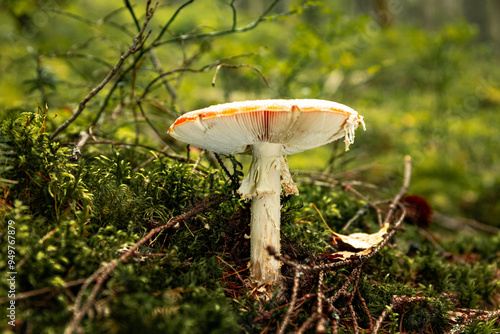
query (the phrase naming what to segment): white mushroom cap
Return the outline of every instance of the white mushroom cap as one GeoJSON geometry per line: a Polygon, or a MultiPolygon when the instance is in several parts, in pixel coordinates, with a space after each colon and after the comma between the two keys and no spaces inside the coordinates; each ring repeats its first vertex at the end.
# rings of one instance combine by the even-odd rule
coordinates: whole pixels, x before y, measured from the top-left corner
{"type": "Polygon", "coordinates": [[[248,146],[264,142],[282,144],[282,154],[292,154],[323,145],[345,136],[346,151],[354,139],[354,131],[361,123],[364,127],[363,117],[354,110],[344,105],[330,101],[310,99],[298,99],[296,100],[263,100],[235,102],[217,105],[187,113],[178,118],[170,128],[169,133],[172,137],[197,147],[223,154],[232,154],[241,153],[247,150],[248,146]]]}

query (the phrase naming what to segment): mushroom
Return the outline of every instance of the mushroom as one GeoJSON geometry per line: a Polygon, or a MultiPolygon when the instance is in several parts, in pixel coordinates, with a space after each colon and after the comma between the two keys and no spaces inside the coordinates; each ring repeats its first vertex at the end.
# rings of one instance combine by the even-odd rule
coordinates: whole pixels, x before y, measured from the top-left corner
{"type": "Polygon", "coordinates": [[[344,105],[329,101],[308,99],[295,100],[258,100],[227,103],[189,112],[179,117],[169,128],[169,134],[174,138],[200,148],[223,154],[231,154],[242,153],[251,148],[253,159],[248,173],[237,192],[244,198],[251,199],[251,224],[250,240],[251,244],[250,267],[250,278],[258,284],[276,284],[280,279],[280,262],[268,253],[267,247],[271,245],[279,255],[280,249],[280,195],[283,187],[286,195],[294,194],[298,195],[298,190],[291,177],[285,155],[297,153],[326,144],[343,137],[347,149],[354,139],[354,131],[360,124],[364,125],[363,118],[354,110],[344,105]]]}

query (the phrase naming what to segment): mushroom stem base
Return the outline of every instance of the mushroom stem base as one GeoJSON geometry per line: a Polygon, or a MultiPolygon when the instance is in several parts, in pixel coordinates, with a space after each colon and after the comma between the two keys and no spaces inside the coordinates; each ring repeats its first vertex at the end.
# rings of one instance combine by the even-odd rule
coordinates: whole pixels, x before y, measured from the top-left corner
{"type": "Polygon", "coordinates": [[[268,253],[267,247],[272,246],[276,251],[280,252],[280,212],[272,212],[274,205],[280,206],[280,198],[279,194],[260,194],[253,198],[251,208],[252,212],[251,223],[251,257],[250,266],[251,278],[259,284],[274,284],[280,280],[280,262],[268,253]]]}
{"type": "Polygon", "coordinates": [[[280,250],[280,201],[281,185],[280,181],[281,171],[281,144],[261,143],[253,147],[253,160],[246,183],[243,183],[239,193],[245,194],[244,188],[251,191],[246,192],[247,196],[252,197],[251,210],[251,229],[250,233],[251,251],[250,267],[251,279],[258,284],[268,284],[275,285],[280,279],[280,262],[268,253],[267,247],[272,246],[279,254],[280,250]]]}

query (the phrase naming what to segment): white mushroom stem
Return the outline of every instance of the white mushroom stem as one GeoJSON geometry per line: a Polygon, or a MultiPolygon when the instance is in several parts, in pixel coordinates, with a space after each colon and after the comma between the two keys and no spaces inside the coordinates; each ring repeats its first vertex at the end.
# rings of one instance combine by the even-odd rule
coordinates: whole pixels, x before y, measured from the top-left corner
{"type": "Polygon", "coordinates": [[[251,245],[250,268],[251,277],[259,284],[273,284],[280,280],[280,262],[268,253],[266,247],[271,246],[280,254],[280,201],[281,185],[280,181],[281,171],[281,156],[282,144],[260,143],[252,145],[253,155],[253,159],[248,174],[244,180],[238,192],[244,197],[252,198],[251,209],[251,226],[250,239],[251,245]]]}

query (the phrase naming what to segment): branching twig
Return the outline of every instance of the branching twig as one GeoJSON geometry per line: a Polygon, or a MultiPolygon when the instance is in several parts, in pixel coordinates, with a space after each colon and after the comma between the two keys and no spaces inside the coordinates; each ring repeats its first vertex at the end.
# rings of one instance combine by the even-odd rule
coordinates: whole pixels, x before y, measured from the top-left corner
{"type": "Polygon", "coordinates": [[[320,271],[318,279],[318,285],[317,308],[316,312],[318,315],[319,319],[316,326],[316,333],[325,333],[326,329],[325,325],[326,321],[325,315],[323,313],[323,303],[325,300],[325,295],[323,291],[323,285],[325,272],[324,271],[320,271]]]}
{"type": "Polygon", "coordinates": [[[265,77],[260,70],[253,66],[246,64],[228,64],[222,63],[217,65],[212,81],[212,86],[215,86],[215,82],[218,74],[220,70],[222,67],[235,68],[247,67],[257,72],[264,81],[266,83],[267,87],[271,87],[268,81],[265,77]]]}
{"type": "Polygon", "coordinates": [[[399,310],[410,303],[432,299],[431,297],[419,296],[415,297],[401,296],[393,295],[390,305],[386,307],[377,320],[371,332],[373,334],[377,334],[379,330],[381,325],[388,313],[394,310],[399,310]]]}
{"type": "MultiPolygon", "coordinates": [[[[178,155],[165,153],[170,147],[166,145],[163,149],[159,150],[158,149],[144,144],[132,143],[118,142],[110,140],[94,140],[96,141],[86,142],[86,145],[107,145],[122,146],[127,147],[127,146],[143,148],[157,153],[178,161],[185,162],[194,162],[194,160],[178,155]]],[[[77,143],[66,143],[65,145],[77,145],[77,143]]]]}
{"type": "Polygon", "coordinates": [[[237,270],[235,269],[228,263],[218,256],[216,256],[219,260],[232,269],[242,283],[250,288],[254,287],[248,283],[244,280],[243,279],[237,270]]]}
{"type": "Polygon", "coordinates": [[[95,271],[86,281],[82,287],[75,302],[74,309],[73,318],[66,328],[64,333],[67,334],[73,333],[78,327],[83,317],[94,302],[96,297],[102,286],[114,269],[122,262],[127,262],[130,257],[134,254],[137,249],[149,240],[155,235],[164,230],[175,227],[181,222],[186,220],[192,216],[200,213],[209,207],[222,201],[222,196],[217,196],[199,204],[187,212],[173,218],[166,224],[153,229],[123,254],[119,259],[116,259],[95,271]],[[96,283],[93,288],[84,305],[80,307],[84,290],[95,279],[96,283]]]}
{"type": "MultiPolygon", "coordinates": [[[[326,321],[323,307],[324,301],[328,304],[333,316],[333,332],[338,332],[339,317],[339,313],[333,305],[341,296],[346,304],[346,308],[339,311],[343,313],[347,311],[352,319],[352,325],[355,333],[360,333],[360,328],[358,324],[357,315],[352,301],[355,296],[359,296],[364,310],[367,314],[369,321],[370,330],[376,332],[387,314],[389,310],[384,311],[384,312],[374,325],[373,320],[365,301],[360,292],[358,286],[362,271],[363,263],[377,254],[389,241],[399,228],[405,216],[406,212],[405,207],[399,202],[407,191],[410,183],[411,175],[411,161],[410,157],[405,157],[405,163],[403,184],[398,192],[390,202],[387,214],[385,216],[384,223],[390,223],[393,227],[385,236],[381,242],[366,253],[353,255],[351,257],[335,262],[323,263],[315,265],[306,265],[291,260],[286,256],[281,256],[271,247],[266,248],[270,254],[280,261],[287,265],[294,267],[296,273],[300,272],[317,273],[317,304],[316,311],[312,313],[308,319],[302,324],[297,333],[304,333],[316,320],[316,333],[322,333],[326,331],[325,325],[326,321]],[[334,294],[327,298],[323,289],[323,280],[326,271],[334,268],[347,266],[354,265],[349,276],[345,276],[344,281],[334,294]]],[[[299,288],[297,279],[295,279],[292,295],[292,299],[294,302],[289,305],[289,309],[277,333],[283,333],[290,318],[293,311],[293,307],[297,298],[296,294],[299,288]]],[[[392,299],[396,303],[396,299],[392,299]]]]}
{"type": "Polygon", "coordinates": [[[384,319],[385,319],[389,312],[392,312],[392,310],[390,306],[387,306],[376,321],[372,331],[370,332],[373,334],[377,334],[384,319]]]}
{"type": "Polygon", "coordinates": [[[373,318],[367,306],[366,302],[361,293],[359,289],[357,289],[357,294],[362,304],[364,310],[368,317],[369,321],[369,330],[372,331],[374,327],[373,320],[373,318]]]}
{"type": "MultiPolygon", "coordinates": [[[[154,49],[162,44],[171,43],[181,43],[187,40],[193,39],[208,38],[234,33],[242,33],[253,29],[263,22],[267,16],[280,0],[274,0],[262,14],[255,20],[243,28],[235,28],[236,13],[233,12],[233,26],[231,29],[218,31],[207,34],[187,34],[176,36],[166,41],[160,42],[164,34],[183,9],[194,2],[194,0],[189,0],[179,6],[167,23],[163,26],[161,31],[149,45],[141,49],[135,58],[132,64],[122,70],[118,77],[109,89],[100,106],[92,123],[93,126],[98,122],[102,114],[106,108],[119,83],[122,82],[126,75],[135,68],[145,54],[151,54],[154,49]]],[[[204,72],[221,63],[219,62],[206,66],[199,70],[186,68],[185,67],[166,72],[161,74],[146,86],[141,97],[136,101],[139,103],[144,99],[147,92],[158,80],[162,81],[170,95],[175,99],[176,93],[168,82],[165,77],[174,73],[191,72],[204,72]]],[[[161,71],[161,66],[153,54],[152,56],[153,64],[157,71],[161,71]]],[[[235,10],[232,6],[233,11],[235,10]]]]}
{"type": "MultiPolygon", "coordinates": [[[[164,25],[162,29],[158,35],[152,43],[151,48],[157,45],[158,45],[158,41],[162,38],[163,34],[168,30],[170,26],[182,10],[189,5],[195,1],[193,0],[188,0],[180,6],[177,9],[174,13],[170,18],[168,22],[164,25]]],[[[145,52],[149,51],[150,50],[145,50],[145,52]]]]}
{"type": "Polygon", "coordinates": [[[302,334],[303,333],[312,325],[315,320],[319,317],[317,313],[313,313],[302,325],[298,330],[296,333],[298,334],[302,334]]]}
{"type": "MultiPolygon", "coordinates": [[[[164,79],[168,76],[187,72],[188,73],[203,73],[208,71],[216,67],[222,66],[231,67],[248,67],[252,68],[259,73],[259,74],[269,87],[269,84],[267,80],[259,70],[249,65],[243,64],[236,65],[223,63],[224,61],[231,60],[238,58],[245,57],[252,55],[252,53],[246,53],[240,55],[225,57],[218,59],[211,63],[198,68],[183,67],[164,72],[160,74],[146,85],[141,96],[137,99],[138,103],[145,99],[147,94],[151,91],[152,87],[158,82],[164,79]]],[[[216,69],[216,73],[213,78],[212,83],[214,83],[217,74],[220,69],[216,69]]]]}
{"type": "MultiPolygon", "coordinates": [[[[368,188],[373,189],[377,189],[376,186],[371,184],[351,181],[345,182],[340,181],[328,175],[324,175],[323,173],[318,175],[314,173],[302,171],[299,173],[308,176],[314,180],[318,179],[325,182],[329,186],[338,186],[342,187],[345,191],[353,194],[361,199],[366,202],[368,206],[373,208],[376,211],[379,225],[381,226],[383,225],[381,216],[382,210],[375,204],[377,203],[372,203],[369,199],[360,192],[354,188],[354,185],[362,186],[368,188]]],[[[365,213],[367,208],[364,207],[359,210],[357,214],[350,219],[342,229],[341,232],[345,230],[360,216],[365,213]]]]}
{"type": "Polygon", "coordinates": [[[454,326],[447,334],[455,334],[463,332],[464,327],[471,324],[474,320],[479,321],[486,322],[492,319],[497,318],[497,322],[500,315],[500,310],[492,311],[479,310],[475,309],[457,308],[459,309],[454,310],[463,314],[456,317],[461,319],[461,323],[454,326]]]}
{"type": "MultiPolygon", "coordinates": [[[[194,173],[194,172],[197,168],[206,152],[207,151],[203,149],[202,151],[201,149],[199,156],[193,165],[192,169],[192,173],[194,173]]],[[[193,174],[191,174],[190,176],[191,178],[193,174]]]]}
{"type": "MultiPolygon", "coordinates": [[[[242,33],[253,29],[266,19],[267,16],[272,10],[280,0],[274,0],[268,7],[257,19],[245,26],[240,28],[231,27],[231,29],[217,31],[208,33],[188,34],[180,35],[170,39],[160,42],[156,42],[159,38],[155,39],[155,46],[176,42],[189,40],[193,39],[210,38],[229,34],[234,33],[242,33]]],[[[191,3],[193,1],[189,1],[187,4],[191,3]]]]}
{"type": "Polygon", "coordinates": [[[377,254],[389,241],[392,237],[397,231],[403,220],[405,216],[405,211],[404,206],[400,206],[402,213],[398,218],[392,229],[386,235],[381,243],[380,243],[367,254],[363,255],[353,255],[346,259],[336,262],[329,263],[312,266],[301,264],[286,258],[277,254],[273,247],[267,247],[268,252],[277,259],[285,264],[295,267],[297,267],[305,271],[309,271],[313,272],[341,267],[344,267],[356,262],[365,261],[371,258],[377,254]]]}
{"type": "Polygon", "coordinates": [[[490,225],[479,222],[473,219],[461,217],[454,217],[443,214],[444,213],[433,211],[433,217],[434,217],[433,221],[445,228],[454,231],[463,231],[461,230],[472,232],[483,231],[481,232],[492,234],[496,234],[500,232],[500,228],[490,225]]]}
{"type": "Polygon", "coordinates": [[[129,0],[124,0],[126,8],[127,8],[131,15],[133,19],[135,25],[138,31],[140,31],[141,28],[139,22],[131,5],[129,0]]]}
{"type": "Polygon", "coordinates": [[[155,7],[154,9],[150,9],[151,0],[148,0],[146,7],[146,18],[144,23],[140,31],[134,38],[129,50],[122,55],[117,63],[100,84],[93,89],[91,91],[80,103],[75,113],[55,130],[50,136],[51,140],[55,138],[59,133],[65,129],[82,113],[85,108],[87,103],[105,87],[107,83],[111,80],[121,67],[125,60],[131,55],[135,53],[140,50],[143,45],[149,34],[144,38],[143,38],[145,30],[148,24],[154,13],[155,7]]]}
{"type": "Polygon", "coordinates": [[[235,0],[231,0],[231,3],[229,4],[231,8],[232,14],[232,23],[231,30],[235,30],[237,25],[237,13],[236,9],[234,5],[235,0]]]}
{"type": "Polygon", "coordinates": [[[74,304],[73,319],[63,333],[67,334],[71,334],[78,327],[79,323],[94,300],[102,285],[107,277],[116,266],[117,266],[118,262],[116,259],[111,262],[105,264],[97,270],[89,277],[85,281],[82,286],[78,294],[74,304]],[[87,288],[93,281],[97,281],[88,298],[87,301],[83,307],[80,307],[82,302],[84,293],[87,288]]]}
{"type": "Polygon", "coordinates": [[[389,207],[389,211],[386,216],[384,223],[386,223],[390,222],[393,217],[394,212],[400,202],[401,198],[405,195],[409,187],[411,178],[411,157],[407,155],[406,157],[405,155],[405,164],[403,184],[398,193],[394,198],[389,207]]]}
{"type": "Polygon", "coordinates": [[[354,308],[352,304],[352,295],[350,295],[346,298],[346,302],[349,310],[350,316],[351,314],[354,329],[354,333],[357,334],[359,333],[359,327],[357,322],[356,315],[354,308]]]}
{"type": "Polygon", "coordinates": [[[136,102],[139,108],[142,115],[148,124],[153,130],[160,140],[164,141],[162,136],[147,116],[141,102],[141,100],[137,99],[136,98],[136,102]]]}
{"type": "Polygon", "coordinates": [[[103,17],[95,21],[86,18],[73,13],[54,8],[47,8],[43,10],[50,12],[56,13],[70,18],[91,26],[96,26],[101,25],[104,23],[108,24],[112,27],[123,33],[133,36],[133,32],[128,29],[126,25],[122,24],[122,25],[116,23],[110,20],[111,17],[116,15],[125,9],[123,6],[112,11],[103,17]]]}
{"type": "Polygon", "coordinates": [[[57,287],[51,286],[38,289],[21,293],[17,293],[13,298],[6,298],[0,299],[0,304],[7,303],[11,300],[19,300],[26,299],[41,295],[48,293],[54,292],[65,289],[75,286],[82,285],[88,279],[79,279],[67,282],[62,285],[64,286],[57,287]]]}
{"type": "Polygon", "coordinates": [[[295,268],[295,271],[293,288],[291,300],[289,304],[288,310],[286,314],[280,327],[279,328],[277,333],[280,334],[284,333],[289,321],[297,300],[297,296],[299,287],[299,280],[301,275],[302,275],[301,271],[297,268],[295,268]]]}

